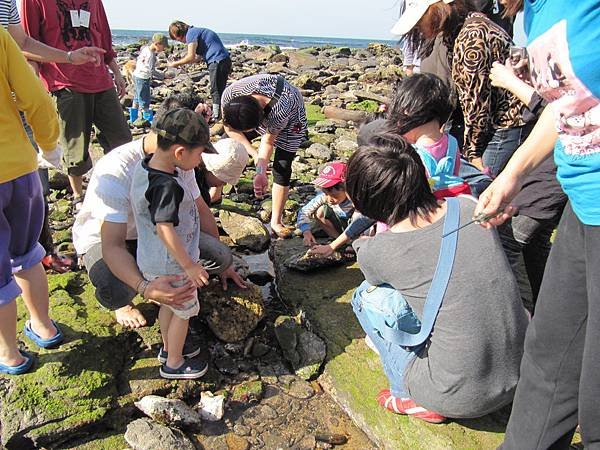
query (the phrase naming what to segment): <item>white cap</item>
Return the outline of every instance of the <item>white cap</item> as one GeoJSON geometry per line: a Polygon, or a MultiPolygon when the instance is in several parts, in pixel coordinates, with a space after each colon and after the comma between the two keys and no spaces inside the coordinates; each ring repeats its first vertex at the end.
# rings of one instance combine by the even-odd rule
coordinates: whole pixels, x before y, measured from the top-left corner
{"type": "Polygon", "coordinates": [[[392,34],[400,36],[404,35],[410,32],[424,15],[429,7],[430,6],[441,1],[447,4],[452,2],[455,0],[407,0],[405,3],[405,9],[399,20],[396,23],[391,30],[392,34]]]}
{"type": "Polygon", "coordinates": [[[230,138],[220,140],[213,145],[218,153],[202,153],[202,158],[207,170],[213,173],[217,178],[226,183],[233,185],[237,184],[248,162],[248,154],[244,146],[240,143],[230,138]]]}

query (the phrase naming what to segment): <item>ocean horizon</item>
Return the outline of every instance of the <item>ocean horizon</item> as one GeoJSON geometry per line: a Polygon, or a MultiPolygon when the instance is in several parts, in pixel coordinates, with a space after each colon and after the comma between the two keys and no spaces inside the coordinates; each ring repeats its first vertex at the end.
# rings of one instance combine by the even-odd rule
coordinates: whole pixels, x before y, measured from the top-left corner
{"type": "MultiPolygon", "coordinates": [[[[328,37],[302,36],[270,35],[227,33],[218,33],[224,44],[229,47],[233,47],[241,45],[257,46],[276,45],[282,48],[302,48],[324,46],[359,48],[367,47],[371,43],[381,43],[389,45],[395,45],[398,41],[381,39],[363,39],[328,37]]],[[[135,43],[142,39],[150,39],[153,34],[157,32],[165,33],[165,30],[140,30],[112,29],[113,45],[127,45],[135,43]]]]}

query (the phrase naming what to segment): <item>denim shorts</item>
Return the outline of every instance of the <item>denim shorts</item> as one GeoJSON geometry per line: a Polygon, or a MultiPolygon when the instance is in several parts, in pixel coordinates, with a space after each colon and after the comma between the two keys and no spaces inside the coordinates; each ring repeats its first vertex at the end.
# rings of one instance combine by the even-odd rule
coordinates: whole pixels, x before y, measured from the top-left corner
{"type": "Polygon", "coordinates": [[[151,79],[146,79],[138,78],[134,76],[134,94],[133,105],[137,104],[139,109],[144,110],[149,110],[150,108],[151,95],[150,84],[151,79]]]}

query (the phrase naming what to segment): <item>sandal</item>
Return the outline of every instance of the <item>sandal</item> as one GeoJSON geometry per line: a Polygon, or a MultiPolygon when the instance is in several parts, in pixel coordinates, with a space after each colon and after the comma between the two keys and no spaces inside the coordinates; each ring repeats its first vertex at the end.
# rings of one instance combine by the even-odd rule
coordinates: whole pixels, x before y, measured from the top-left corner
{"type": "Polygon", "coordinates": [[[46,270],[52,270],[58,273],[65,273],[73,270],[74,266],[73,260],[67,256],[54,254],[50,254],[45,256],[42,260],[42,264],[46,270]]]}
{"type": "Polygon", "coordinates": [[[31,327],[29,319],[25,324],[24,329],[24,334],[36,344],[40,347],[45,349],[57,347],[64,339],[64,336],[57,324],[52,320],[52,323],[56,329],[56,333],[53,337],[48,339],[44,339],[35,333],[31,327]]]}
{"type": "Polygon", "coordinates": [[[418,418],[427,422],[437,424],[444,422],[446,418],[438,413],[431,411],[419,406],[411,398],[399,398],[392,395],[389,389],[385,389],[380,391],[377,398],[379,405],[394,413],[398,414],[407,415],[418,418]]]}
{"type": "Polygon", "coordinates": [[[33,357],[29,353],[19,350],[20,353],[24,359],[24,362],[17,366],[10,366],[0,363],[0,373],[11,375],[20,375],[25,373],[29,371],[33,364],[33,357]]]}

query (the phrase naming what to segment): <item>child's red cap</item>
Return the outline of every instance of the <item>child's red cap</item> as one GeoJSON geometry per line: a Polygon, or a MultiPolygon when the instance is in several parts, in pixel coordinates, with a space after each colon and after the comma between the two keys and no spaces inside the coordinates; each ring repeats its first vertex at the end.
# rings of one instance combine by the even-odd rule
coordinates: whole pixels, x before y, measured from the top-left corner
{"type": "Polygon", "coordinates": [[[319,175],[313,182],[313,184],[319,187],[324,188],[329,188],[341,182],[345,182],[346,174],[346,163],[340,162],[333,162],[326,165],[321,171],[319,175]]]}

